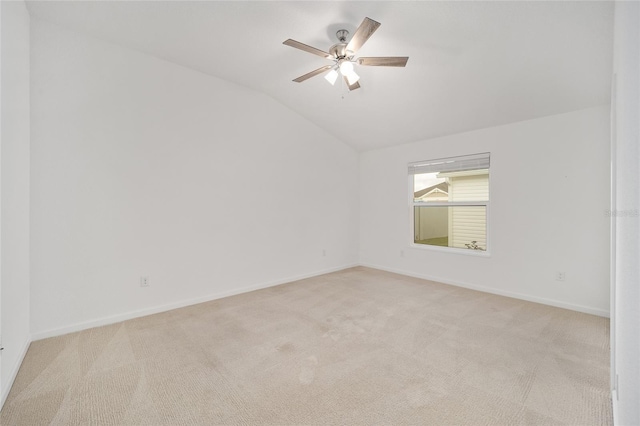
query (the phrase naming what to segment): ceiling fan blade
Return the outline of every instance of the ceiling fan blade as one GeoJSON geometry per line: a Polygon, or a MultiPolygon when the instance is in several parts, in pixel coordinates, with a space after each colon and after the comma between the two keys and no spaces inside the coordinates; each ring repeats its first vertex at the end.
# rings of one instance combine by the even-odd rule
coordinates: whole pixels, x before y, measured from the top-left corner
{"type": "Polygon", "coordinates": [[[359,82],[357,81],[352,85],[350,85],[346,76],[344,76],[344,81],[345,83],[348,87],[350,91],[356,90],[357,89],[361,87],[359,84],[359,82]]]}
{"type": "Polygon", "coordinates": [[[354,53],[358,51],[361,47],[370,37],[377,29],[381,24],[367,17],[365,17],[363,21],[358,28],[351,39],[346,48],[346,50],[354,53]]]}
{"type": "Polygon", "coordinates": [[[369,66],[382,66],[401,67],[405,67],[407,62],[409,58],[407,57],[362,57],[357,59],[358,65],[369,66]]]}
{"type": "Polygon", "coordinates": [[[323,57],[327,59],[335,59],[332,55],[327,52],[321,50],[305,44],[291,39],[288,39],[282,44],[292,47],[323,57]]]}
{"type": "Polygon", "coordinates": [[[327,65],[322,67],[303,75],[293,80],[294,82],[298,82],[299,83],[324,72],[332,68],[334,66],[332,65],[327,65]]]}

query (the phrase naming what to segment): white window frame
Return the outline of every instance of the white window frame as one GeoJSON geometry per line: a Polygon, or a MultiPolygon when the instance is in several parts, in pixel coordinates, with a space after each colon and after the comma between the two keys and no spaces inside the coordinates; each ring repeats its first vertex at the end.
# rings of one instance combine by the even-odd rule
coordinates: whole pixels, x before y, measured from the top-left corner
{"type": "MultiPolygon", "coordinates": [[[[408,174],[409,232],[409,247],[423,250],[486,257],[490,257],[490,246],[491,242],[490,231],[490,210],[491,188],[491,175],[490,166],[486,168],[489,170],[488,176],[489,186],[489,200],[483,201],[457,202],[416,202],[414,199],[414,174],[408,174]],[[424,244],[415,244],[415,207],[426,207],[436,207],[475,206],[485,207],[485,214],[486,250],[477,250],[454,247],[447,247],[424,244]]],[[[447,160],[447,158],[440,159],[426,160],[423,162],[434,162],[440,160],[447,160]]],[[[417,163],[409,163],[408,168],[417,163]]],[[[450,157],[454,159],[460,157],[450,157]]],[[[482,153],[489,155],[491,153],[482,153]]],[[[459,156],[463,158],[468,156],[459,156]]]]}

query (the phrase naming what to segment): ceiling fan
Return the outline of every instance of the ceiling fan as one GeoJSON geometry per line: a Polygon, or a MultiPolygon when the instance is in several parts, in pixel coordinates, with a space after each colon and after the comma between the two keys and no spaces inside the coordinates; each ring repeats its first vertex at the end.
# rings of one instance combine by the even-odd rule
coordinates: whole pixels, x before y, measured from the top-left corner
{"type": "Polygon", "coordinates": [[[364,66],[382,66],[405,67],[409,57],[361,57],[356,59],[355,55],[381,24],[369,18],[365,17],[349,42],[346,41],[349,31],[342,29],[336,32],[339,42],[330,48],[327,52],[288,38],[283,44],[332,60],[333,64],[324,66],[292,80],[299,83],[327,71],[325,78],[331,85],[335,84],[340,72],[350,91],[360,88],[359,77],[354,68],[354,63],[364,66]]]}

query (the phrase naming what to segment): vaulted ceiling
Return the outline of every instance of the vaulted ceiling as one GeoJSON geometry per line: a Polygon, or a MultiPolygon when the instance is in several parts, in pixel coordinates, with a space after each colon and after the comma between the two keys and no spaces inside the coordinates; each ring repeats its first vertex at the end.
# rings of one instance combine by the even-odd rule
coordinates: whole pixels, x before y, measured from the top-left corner
{"type": "Polygon", "coordinates": [[[31,16],[114,43],[146,53],[258,91],[270,96],[360,151],[432,138],[605,104],[610,101],[613,29],[613,2],[473,1],[468,2],[406,1],[307,2],[245,1],[144,1],[138,2],[84,1],[80,2],[28,1],[31,16]],[[284,40],[291,38],[324,50],[337,42],[335,31],[344,28],[353,33],[366,15],[382,24],[359,52],[357,56],[410,56],[407,68],[357,67],[362,88],[351,92],[342,84],[331,85],[320,75],[300,84],[291,81],[295,78],[330,62],[320,57],[283,45],[284,40]]]}

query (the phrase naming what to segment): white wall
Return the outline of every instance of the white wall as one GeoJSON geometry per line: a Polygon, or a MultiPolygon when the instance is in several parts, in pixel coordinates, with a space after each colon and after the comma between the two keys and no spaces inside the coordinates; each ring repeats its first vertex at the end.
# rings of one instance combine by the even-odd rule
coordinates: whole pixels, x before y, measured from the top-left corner
{"type": "Polygon", "coordinates": [[[1,15],[1,81],[2,93],[0,109],[1,131],[0,139],[1,177],[0,253],[1,271],[0,280],[1,304],[0,308],[2,341],[4,349],[0,356],[0,406],[3,404],[30,341],[29,324],[29,130],[29,30],[30,20],[24,2],[4,2],[0,3],[1,15]]]}
{"type": "Polygon", "coordinates": [[[103,42],[32,19],[32,229],[32,333],[38,338],[144,313],[353,265],[357,262],[358,153],[272,99],[248,89],[134,51],[103,42]],[[149,276],[149,288],[139,287],[140,276],[149,276]]]}
{"type": "Polygon", "coordinates": [[[609,222],[605,213],[609,206],[609,107],[600,107],[363,153],[360,164],[360,232],[361,264],[445,282],[604,315],[609,313],[609,222]],[[489,235],[490,258],[408,247],[411,237],[407,188],[407,164],[411,162],[480,152],[491,152],[489,235]],[[557,271],[566,272],[566,281],[558,282],[554,278],[557,271]]]}
{"type": "Polygon", "coordinates": [[[614,129],[615,172],[613,177],[616,190],[615,199],[616,253],[612,340],[614,346],[612,367],[618,376],[618,384],[613,400],[617,425],[640,425],[640,231],[640,123],[640,2],[616,2],[614,52],[614,71],[616,78],[614,129]]]}

